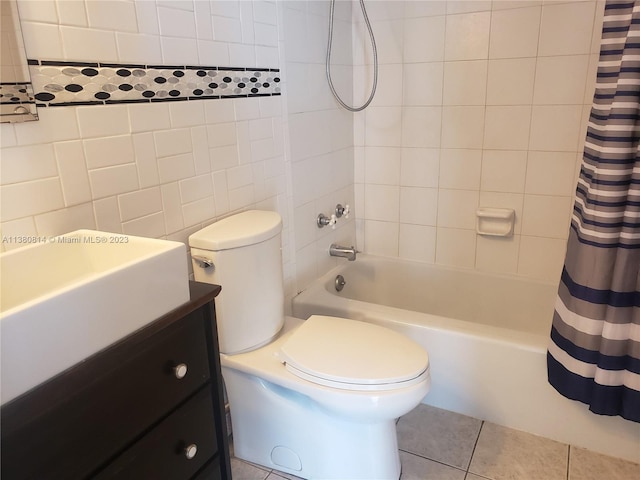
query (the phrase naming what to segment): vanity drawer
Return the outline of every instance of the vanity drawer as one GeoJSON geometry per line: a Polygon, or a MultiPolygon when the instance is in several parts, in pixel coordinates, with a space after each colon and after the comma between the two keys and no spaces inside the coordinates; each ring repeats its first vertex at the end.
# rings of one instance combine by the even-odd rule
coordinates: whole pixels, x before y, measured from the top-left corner
{"type": "Polygon", "coordinates": [[[115,345],[55,378],[51,384],[36,388],[33,401],[28,397],[22,400],[19,415],[15,415],[10,405],[2,407],[2,477],[14,479],[38,478],[55,479],[69,479],[84,478],[122,451],[141,434],[207,382],[210,376],[204,313],[201,308],[188,314],[182,321],[156,332],[151,336],[135,333],[123,343],[115,345]]]}
{"type": "Polygon", "coordinates": [[[157,479],[188,480],[217,452],[217,445],[212,401],[209,388],[204,388],[190,400],[178,409],[93,478],[97,480],[118,479],[157,479]]]}

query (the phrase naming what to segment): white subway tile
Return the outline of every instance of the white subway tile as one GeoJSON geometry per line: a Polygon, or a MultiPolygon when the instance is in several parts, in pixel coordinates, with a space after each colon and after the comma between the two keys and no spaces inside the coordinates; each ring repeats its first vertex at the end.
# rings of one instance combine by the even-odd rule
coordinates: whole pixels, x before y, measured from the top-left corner
{"type": "Polygon", "coordinates": [[[210,167],[212,172],[233,167],[238,165],[239,161],[237,147],[234,145],[225,146],[212,148],[209,149],[209,156],[211,163],[210,167]]]}
{"type": "MultiPolygon", "coordinates": [[[[157,6],[155,2],[137,1],[134,4],[136,11],[137,27],[139,32],[142,33],[152,35],[160,35],[157,11],[157,6]]],[[[63,2],[66,3],[77,3],[75,2],[63,2]]]]}
{"type": "MultiPolygon", "coordinates": [[[[16,127],[17,142],[21,145],[30,145],[69,140],[74,140],[80,138],[80,134],[74,108],[40,108],[38,111],[39,121],[35,122],[25,122],[16,127]]],[[[2,143],[5,147],[4,137],[2,143]]]]}
{"type": "Polygon", "coordinates": [[[160,35],[164,36],[188,38],[196,38],[196,23],[193,11],[181,10],[159,6],[157,10],[158,14],[160,30],[160,35]]]}
{"type": "Polygon", "coordinates": [[[58,143],[54,145],[58,168],[63,191],[64,199],[67,206],[74,205],[91,201],[91,192],[84,153],[81,141],[68,142],[58,143]]]}
{"type": "Polygon", "coordinates": [[[195,175],[195,168],[192,152],[178,155],[158,158],[158,168],[160,180],[161,183],[166,183],[191,177],[195,175]]]}
{"type": "Polygon", "coordinates": [[[191,140],[193,148],[194,162],[196,176],[197,175],[211,172],[211,163],[209,153],[207,131],[205,126],[199,126],[191,129],[191,140]]]}
{"type": "Polygon", "coordinates": [[[233,102],[228,99],[222,99],[218,101],[204,101],[205,119],[207,124],[211,124],[226,123],[235,121],[235,111],[233,102]]]}
{"type": "Polygon", "coordinates": [[[115,32],[88,28],[65,26],[61,26],[60,31],[62,39],[64,54],[64,59],[71,61],[94,61],[98,59],[103,62],[118,62],[119,60],[115,36],[115,32]]]}
{"type": "Polygon", "coordinates": [[[237,98],[232,100],[235,112],[235,120],[238,121],[256,119],[260,117],[260,110],[259,105],[254,98],[237,98]]]}
{"type": "Polygon", "coordinates": [[[139,186],[136,167],[135,164],[120,165],[97,169],[89,171],[89,177],[93,199],[97,199],[137,190],[139,186]]]}
{"type": "Polygon", "coordinates": [[[182,208],[185,226],[190,226],[207,221],[215,217],[216,213],[213,195],[205,198],[189,203],[183,205],[182,208]]]}
{"type": "Polygon", "coordinates": [[[53,149],[51,144],[36,145],[19,147],[3,148],[0,160],[0,184],[4,185],[34,180],[50,177],[56,177],[58,173],[53,149]]]}
{"type": "Polygon", "coordinates": [[[162,51],[159,36],[134,33],[124,33],[116,32],[116,41],[118,53],[118,61],[124,63],[134,63],[157,64],[162,62],[162,51]]]}
{"type": "Polygon", "coordinates": [[[83,26],[87,26],[88,24],[87,16],[84,2],[73,2],[64,1],[60,2],[54,2],[57,7],[60,24],[64,25],[83,26]]]}
{"type": "Polygon", "coordinates": [[[210,147],[217,147],[235,145],[237,141],[236,124],[234,123],[222,123],[220,124],[208,125],[207,130],[208,138],[210,147]]]}
{"type": "Polygon", "coordinates": [[[116,165],[134,163],[135,157],[131,135],[118,136],[90,139],[83,141],[87,167],[93,169],[116,165]]]}
{"type": "Polygon", "coordinates": [[[230,65],[229,43],[198,39],[197,44],[199,64],[202,65],[230,65]]]}
{"type": "Polygon", "coordinates": [[[80,129],[80,133],[83,139],[93,137],[111,136],[129,133],[130,129],[128,110],[127,106],[123,105],[111,105],[109,106],[93,106],[79,107],[76,109],[78,122],[80,129]]]}
{"type": "Polygon", "coordinates": [[[211,2],[197,1],[194,4],[194,13],[196,28],[196,37],[200,40],[213,40],[213,25],[211,15],[211,2]]]}
{"type": "Polygon", "coordinates": [[[138,104],[129,106],[129,116],[131,124],[131,130],[133,133],[167,129],[171,127],[169,112],[169,105],[162,103],[154,103],[150,104],[138,104]]]}
{"type": "Polygon", "coordinates": [[[132,135],[132,139],[137,170],[139,178],[139,182],[141,189],[159,184],[159,178],[157,162],[155,151],[155,146],[152,132],[132,135]]]}
{"type": "Polygon", "coordinates": [[[173,182],[161,186],[161,192],[165,224],[167,233],[172,233],[184,229],[184,223],[180,193],[179,187],[177,182],[173,182]]]}
{"type": "Polygon", "coordinates": [[[175,128],[192,127],[203,125],[205,124],[204,104],[208,102],[198,101],[189,101],[187,102],[174,102],[169,104],[169,108],[171,123],[171,127],[175,128]]]}
{"type": "Polygon", "coordinates": [[[97,229],[105,232],[122,233],[122,225],[120,219],[119,209],[117,199],[115,196],[105,198],[93,201],[93,206],[97,229]]]}
{"type": "Polygon", "coordinates": [[[163,63],[171,65],[196,65],[198,62],[198,44],[195,38],[164,37],[160,37],[163,59],[163,63]]]}
{"type": "Polygon", "coordinates": [[[118,201],[120,213],[120,217],[123,222],[155,213],[162,212],[162,201],[160,187],[153,187],[146,189],[140,190],[118,196],[118,201]]]}
{"type": "Polygon", "coordinates": [[[210,174],[206,174],[182,180],[179,182],[181,201],[184,204],[200,200],[206,197],[213,197],[213,186],[212,179],[210,174]]]}
{"type": "Polygon", "coordinates": [[[62,38],[58,25],[31,22],[24,20],[21,24],[25,47],[27,57],[38,59],[42,58],[58,60],[66,59],[63,49],[62,38]]]}
{"type": "Polygon", "coordinates": [[[229,207],[231,211],[233,211],[249,207],[255,202],[255,198],[253,185],[248,185],[235,189],[230,189],[228,193],[229,203],[229,207]]]}
{"type": "Polygon", "coordinates": [[[36,227],[39,235],[44,236],[50,236],[59,235],[81,229],[96,229],[96,224],[93,209],[91,203],[86,203],[59,210],[53,211],[42,214],[35,217],[36,227]]]}
{"type": "Polygon", "coordinates": [[[192,152],[190,129],[173,129],[154,132],[154,139],[156,147],[156,152],[158,157],[173,156],[192,152]]]}
{"type": "Polygon", "coordinates": [[[122,223],[122,229],[124,234],[131,235],[153,238],[159,238],[166,235],[166,231],[163,214],[161,212],[122,223]]]}
{"type": "Polygon", "coordinates": [[[430,63],[424,63],[404,64],[403,87],[403,105],[410,105],[414,106],[427,105],[442,105],[443,79],[443,62],[432,62],[430,63]]]}
{"type": "Polygon", "coordinates": [[[211,174],[214,190],[214,197],[216,208],[216,215],[222,215],[229,212],[229,207],[228,190],[225,171],[219,171],[211,174]]]}
{"type": "MultiPolygon", "coordinates": [[[[22,0],[14,3],[14,7],[17,5],[20,21],[30,21],[48,23],[58,23],[58,15],[56,7],[57,2],[29,1],[22,0]]],[[[2,7],[5,8],[12,8],[10,7],[2,7]]]]}
{"type": "Polygon", "coordinates": [[[135,6],[133,2],[112,1],[102,0],[92,0],[85,3],[89,25],[92,29],[101,29],[119,31],[137,32],[137,23],[135,6]]]}
{"type": "Polygon", "coordinates": [[[212,17],[213,23],[213,32],[215,40],[233,43],[242,43],[242,28],[240,20],[237,18],[231,18],[218,16],[214,14],[212,17]]]}
{"type": "Polygon", "coordinates": [[[64,203],[61,185],[58,177],[52,177],[28,182],[24,182],[3,186],[0,192],[0,217],[4,221],[14,220],[23,217],[44,213],[49,211],[64,208],[64,203]]]}

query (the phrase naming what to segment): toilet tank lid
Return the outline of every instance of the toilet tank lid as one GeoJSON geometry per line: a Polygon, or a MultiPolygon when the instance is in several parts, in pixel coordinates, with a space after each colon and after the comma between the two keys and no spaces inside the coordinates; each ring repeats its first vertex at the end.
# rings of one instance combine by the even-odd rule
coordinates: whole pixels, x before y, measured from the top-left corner
{"type": "Polygon", "coordinates": [[[220,220],[189,236],[189,247],[217,251],[241,247],[262,242],[271,238],[278,234],[282,228],[282,219],[277,212],[270,211],[250,210],[220,220]]]}

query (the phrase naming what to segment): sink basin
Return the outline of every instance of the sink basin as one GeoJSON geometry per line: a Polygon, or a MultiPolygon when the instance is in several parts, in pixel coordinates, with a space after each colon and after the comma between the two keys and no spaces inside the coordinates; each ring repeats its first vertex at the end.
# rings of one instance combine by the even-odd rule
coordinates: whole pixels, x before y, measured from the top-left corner
{"type": "Polygon", "coordinates": [[[0,364],[1,384],[0,403],[5,403],[156,319],[189,300],[188,271],[185,245],[177,242],[114,234],[89,230],[79,230],[57,237],[38,239],[38,243],[4,253],[0,257],[0,364]]]}

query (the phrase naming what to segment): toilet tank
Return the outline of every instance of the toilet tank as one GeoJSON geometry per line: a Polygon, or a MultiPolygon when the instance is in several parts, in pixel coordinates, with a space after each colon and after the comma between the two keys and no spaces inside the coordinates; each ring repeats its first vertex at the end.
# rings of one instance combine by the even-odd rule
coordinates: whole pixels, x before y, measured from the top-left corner
{"type": "Polygon", "coordinates": [[[201,282],[219,284],[223,289],[215,300],[220,352],[230,354],[252,350],[269,342],[281,329],[284,319],[283,304],[284,300],[281,243],[282,220],[277,212],[252,210],[225,218],[191,235],[189,241],[192,257],[204,257],[213,261],[213,266],[204,268],[193,260],[194,280],[201,282]]]}

